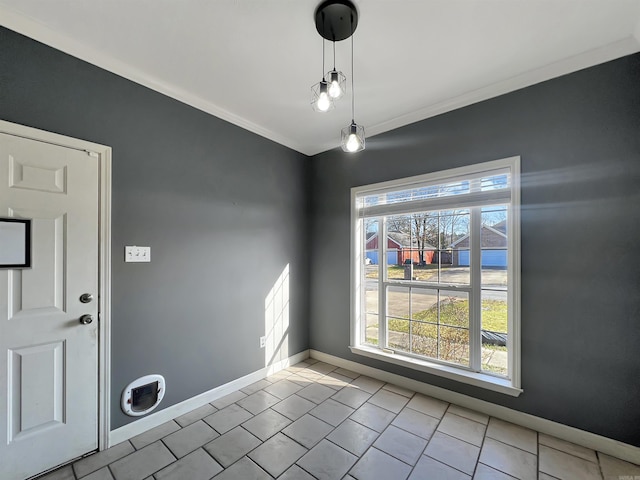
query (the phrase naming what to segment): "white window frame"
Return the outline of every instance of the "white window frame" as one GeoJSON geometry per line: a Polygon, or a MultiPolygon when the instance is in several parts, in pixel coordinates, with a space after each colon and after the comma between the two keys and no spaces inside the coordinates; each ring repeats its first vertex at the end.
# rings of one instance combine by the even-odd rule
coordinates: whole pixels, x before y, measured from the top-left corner
{"type": "MultiPolygon", "coordinates": [[[[520,157],[517,156],[423,175],[351,188],[351,328],[350,349],[353,353],[399,365],[512,396],[519,396],[522,392],[520,374],[520,270],[520,157]],[[509,188],[501,191],[474,193],[453,196],[419,201],[426,209],[431,210],[477,206],[489,201],[493,195],[503,198],[507,189],[510,196],[507,227],[508,254],[507,261],[508,331],[507,341],[509,378],[493,375],[480,371],[475,371],[408,355],[395,351],[362,343],[361,329],[366,327],[366,314],[361,306],[364,286],[364,246],[362,226],[364,222],[357,209],[357,199],[363,196],[402,190],[410,187],[446,183],[470,176],[476,177],[484,173],[490,174],[506,170],[511,174],[509,188]]],[[[374,207],[383,216],[401,212],[406,209],[401,203],[374,207]]],[[[481,289],[477,280],[469,295],[481,295],[481,289]]],[[[384,318],[385,302],[379,302],[379,318],[384,318]]],[[[470,329],[479,329],[479,320],[470,319],[470,329]]],[[[384,283],[386,262],[381,262],[381,282],[384,283]]],[[[386,258],[386,242],[379,242],[384,256],[379,258],[386,258]]],[[[479,228],[480,220],[477,214],[475,228],[479,228]]],[[[379,233],[379,238],[386,238],[384,231],[379,233]]],[[[480,274],[480,269],[476,267],[476,276],[480,274]]],[[[381,335],[385,335],[384,321],[381,335]]]]}

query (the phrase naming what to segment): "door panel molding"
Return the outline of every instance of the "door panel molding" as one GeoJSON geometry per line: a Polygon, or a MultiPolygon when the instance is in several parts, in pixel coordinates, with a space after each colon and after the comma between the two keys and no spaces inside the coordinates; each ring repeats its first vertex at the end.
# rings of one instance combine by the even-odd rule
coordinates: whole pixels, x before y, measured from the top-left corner
{"type": "Polygon", "coordinates": [[[21,162],[10,155],[9,162],[9,172],[10,188],[18,188],[43,191],[51,193],[66,193],[66,185],[67,171],[66,167],[57,168],[53,168],[30,164],[21,162]]]}
{"type": "MultiPolygon", "coordinates": [[[[99,451],[109,447],[110,419],[110,393],[111,305],[110,300],[111,292],[111,175],[112,149],[107,146],[0,120],[0,133],[6,134],[82,151],[98,160],[99,189],[98,210],[99,245],[98,276],[99,287],[97,296],[98,308],[98,404],[98,441],[99,451]]],[[[41,189],[51,192],[66,191],[66,172],[49,170],[36,165],[29,165],[26,172],[24,164],[18,169],[19,159],[14,159],[14,188],[41,189]]]]}
{"type": "Polygon", "coordinates": [[[49,314],[57,312],[66,312],[66,301],[67,269],[62,254],[67,235],[67,213],[53,212],[31,209],[9,209],[9,215],[33,219],[33,227],[32,256],[39,269],[12,270],[13,281],[9,284],[15,291],[9,291],[9,297],[14,299],[13,311],[9,311],[9,320],[19,319],[20,315],[26,313],[34,314],[37,309],[43,314],[49,314]],[[41,241],[47,234],[51,235],[45,238],[54,238],[53,243],[41,241]]]}
{"type": "Polygon", "coordinates": [[[61,340],[39,345],[13,349],[9,351],[10,356],[9,367],[9,412],[10,416],[8,438],[9,443],[16,441],[26,440],[40,430],[50,428],[65,421],[65,414],[64,405],[67,400],[64,396],[64,363],[66,359],[65,341],[61,340]],[[36,397],[32,395],[20,395],[20,390],[40,391],[47,390],[47,394],[36,397]],[[50,404],[43,405],[41,400],[54,399],[50,404]]]}

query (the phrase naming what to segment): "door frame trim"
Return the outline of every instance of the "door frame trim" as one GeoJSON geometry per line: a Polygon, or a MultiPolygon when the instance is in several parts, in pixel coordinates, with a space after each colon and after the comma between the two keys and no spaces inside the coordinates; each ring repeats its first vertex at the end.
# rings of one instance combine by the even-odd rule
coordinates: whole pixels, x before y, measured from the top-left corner
{"type": "Polygon", "coordinates": [[[12,135],[82,151],[98,159],[99,189],[98,195],[99,221],[99,268],[98,279],[99,285],[98,360],[98,449],[101,451],[109,447],[110,422],[111,356],[111,197],[112,151],[111,147],[50,132],[22,125],[0,120],[0,133],[12,135]]]}

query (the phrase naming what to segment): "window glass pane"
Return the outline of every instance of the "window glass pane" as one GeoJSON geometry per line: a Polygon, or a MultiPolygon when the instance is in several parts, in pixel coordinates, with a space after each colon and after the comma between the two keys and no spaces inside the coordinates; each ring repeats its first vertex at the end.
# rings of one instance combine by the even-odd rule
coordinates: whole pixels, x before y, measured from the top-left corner
{"type": "Polygon", "coordinates": [[[404,278],[404,268],[403,266],[395,265],[388,265],[387,270],[387,278],[390,280],[403,280],[404,278]]]}
{"type": "Polygon", "coordinates": [[[378,345],[379,320],[379,316],[374,314],[366,314],[366,326],[364,330],[364,343],[374,345],[378,345]]]}
{"type": "Polygon", "coordinates": [[[437,358],[438,308],[438,291],[434,289],[415,288],[411,288],[411,317],[414,321],[411,322],[411,351],[416,354],[437,358]]]}
{"type": "Polygon", "coordinates": [[[470,268],[468,251],[470,238],[469,233],[470,217],[468,209],[441,211],[439,217],[439,258],[435,260],[439,263],[439,282],[450,284],[463,284],[468,285],[470,282],[470,268]]]}
{"type": "Polygon", "coordinates": [[[470,193],[470,181],[466,179],[437,185],[411,187],[396,191],[386,193],[366,195],[359,200],[358,208],[364,208],[374,206],[404,203],[432,198],[445,197],[470,193]]]}
{"type": "Polygon", "coordinates": [[[438,291],[434,289],[415,288],[411,287],[411,317],[413,320],[428,321],[436,324],[438,320],[437,315],[438,291]]]}
{"type": "Polygon", "coordinates": [[[442,360],[448,361],[465,365],[469,365],[469,308],[468,293],[464,292],[439,291],[438,316],[438,358],[442,360]]]}
{"type": "Polygon", "coordinates": [[[507,249],[508,245],[507,216],[507,205],[498,205],[482,208],[481,221],[481,280],[482,286],[481,327],[482,331],[481,360],[481,370],[507,376],[508,372],[507,329],[507,268],[508,260],[507,249]]]}
{"type": "Polygon", "coordinates": [[[421,212],[413,214],[389,216],[386,219],[388,238],[388,280],[412,280],[437,282],[438,270],[437,260],[438,230],[438,212],[421,212]]]}
{"type": "Polygon", "coordinates": [[[406,319],[409,319],[409,309],[410,303],[409,298],[409,287],[389,286],[386,293],[387,297],[387,316],[406,319]]]}
{"type": "Polygon", "coordinates": [[[469,331],[466,329],[442,326],[440,326],[438,340],[438,359],[469,366],[469,331]]]}
{"type": "Polygon", "coordinates": [[[416,321],[411,321],[411,347],[413,353],[433,358],[438,358],[438,326],[435,324],[416,321]]]}
{"type": "Polygon", "coordinates": [[[469,327],[469,308],[468,293],[466,292],[440,291],[439,312],[439,323],[445,325],[461,327],[468,329],[469,327]]]}
{"type": "MultiPolygon", "coordinates": [[[[427,265],[437,263],[434,254],[438,247],[438,212],[421,212],[409,215],[409,227],[411,232],[413,253],[412,259],[416,266],[424,268],[427,265]]],[[[428,271],[424,273],[428,276],[432,273],[428,271]]]]}
{"type": "Polygon", "coordinates": [[[507,342],[508,328],[507,291],[483,290],[482,293],[481,323],[482,327],[482,341],[481,356],[482,370],[503,375],[508,375],[508,361],[507,342]]]}
{"type": "Polygon", "coordinates": [[[365,276],[367,278],[378,278],[379,274],[379,263],[378,258],[379,254],[378,249],[378,231],[379,223],[377,218],[364,219],[364,243],[364,254],[365,276]]]}
{"type": "Polygon", "coordinates": [[[501,189],[505,189],[510,187],[510,174],[503,174],[495,175],[487,177],[483,177],[481,180],[481,190],[483,191],[501,189]]]}
{"type": "Polygon", "coordinates": [[[481,219],[481,243],[482,287],[495,288],[506,290],[507,284],[508,240],[507,223],[507,209],[506,205],[497,205],[499,206],[486,207],[482,208],[481,219]]]}
{"type": "Polygon", "coordinates": [[[410,324],[409,320],[405,320],[389,317],[387,319],[388,347],[399,350],[409,351],[410,339],[410,324]]]}
{"type": "Polygon", "coordinates": [[[367,264],[369,265],[365,265],[365,277],[367,280],[371,280],[375,282],[376,282],[379,277],[379,266],[377,265],[367,264]]]}
{"type": "Polygon", "coordinates": [[[465,178],[440,184],[398,187],[401,189],[395,191],[383,193],[362,194],[356,199],[356,208],[366,210],[367,207],[405,203],[428,199],[448,197],[454,197],[457,195],[467,194],[473,191],[487,191],[505,189],[510,188],[510,173],[497,173],[492,175],[472,174],[465,178]]]}
{"type": "Polygon", "coordinates": [[[385,203],[385,195],[381,194],[373,194],[369,195],[359,196],[357,199],[356,207],[359,209],[366,209],[368,207],[379,205],[385,203]]]}
{"type": "Polygon", "coordinates": [[[387,233],[387,278],[393,280],[411,280],[411,275],[410,268],[405,268],[405,265],[411,265],[413,261],[412,254],[416,251],[417,241],[412,228],[410,215],[398,215],[394,216],[389,216],[385,218],[387,233]]]}
{"type": "Polygon", "coordinates": [[[367,278],[365,289],[365,309],[366,313],[379,314],[379,297],[378,282],[374,280],[368,280],[367,278]]]}

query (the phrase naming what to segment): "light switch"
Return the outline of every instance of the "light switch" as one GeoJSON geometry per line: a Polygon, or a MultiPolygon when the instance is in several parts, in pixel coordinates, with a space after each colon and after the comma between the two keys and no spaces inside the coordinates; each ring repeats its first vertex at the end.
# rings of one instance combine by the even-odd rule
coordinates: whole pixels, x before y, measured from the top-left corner
{"type": "Polygon", "coordinates": [[[125,262],[150,262],[150,247],[134,246],[125,246],[125,262]]]}

